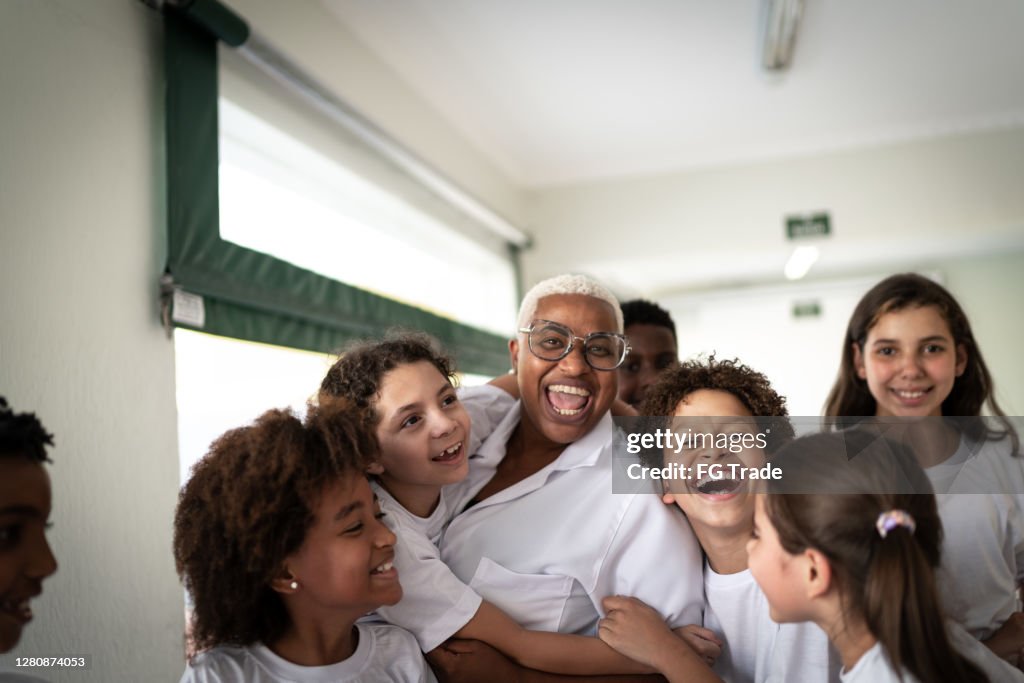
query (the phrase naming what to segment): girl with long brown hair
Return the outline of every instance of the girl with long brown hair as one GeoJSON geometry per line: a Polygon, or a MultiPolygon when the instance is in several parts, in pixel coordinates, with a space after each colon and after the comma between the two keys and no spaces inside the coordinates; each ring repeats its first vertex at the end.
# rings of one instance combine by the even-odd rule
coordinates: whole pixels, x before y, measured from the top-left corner
{"type": "Polygon", "coordinates": [[[906,273],[885,278],[864,295],[851,316],[843,344],[841,369],[826,404],[826,415],[837,417],[837,425],[866,424],[911,445],[935,490],[947,540],[939,579],[952,616],[1002,657],[1016,659],[1024,641],[1014,623],[1024,619],[1015,590],[1024,577],[1024,459],[1019,457],[1019,436],[994,397],[994,383],[963,308],[946,288],[921,275],[906,273]],[[984,408],[990,417],[980,417],[984,408]]]}

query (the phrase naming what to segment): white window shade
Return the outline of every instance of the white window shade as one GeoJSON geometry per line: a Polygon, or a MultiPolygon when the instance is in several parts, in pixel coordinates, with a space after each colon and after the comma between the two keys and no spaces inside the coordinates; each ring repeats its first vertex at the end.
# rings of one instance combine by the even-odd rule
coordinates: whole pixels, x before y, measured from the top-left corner
{"type": "Polygon", "coordinates": [[[220,231],[223,239],[354,286],[499,334],[511,333],[516,305],[515,272],[505,241],[446,204],[338,126],[296,100],[289,93],[228,50],[221,50],[220,153],[220,231]]]}

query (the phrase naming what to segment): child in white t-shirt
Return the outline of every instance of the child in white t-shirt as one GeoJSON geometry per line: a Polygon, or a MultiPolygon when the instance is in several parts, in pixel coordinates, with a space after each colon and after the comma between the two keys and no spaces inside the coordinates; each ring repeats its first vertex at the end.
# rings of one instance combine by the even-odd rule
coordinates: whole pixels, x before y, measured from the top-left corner
{"type": "Polygon", "coordinates": [[[1020,680],[1021,674],[943,617],[936,580],[943,526],[926,476],[909,450],[866,430],[852,429],[839,433],[817,434],[796,439],[773,456],[773,464],[780,467],[783,479],[768,481],[769,494],[756,496],[754,533],[747,546],[748,563],[769,604],[771,618],[782,623],[814,622],[826,633],[842,659],[844,683],[971,683],[1020,680]]]}
{"type": "MultiPolygon", "coordinates": [[[[754,490],[747,481],[706,476],[698,480],[665,481],[664,503],[677,505],[689,521],[705,553],[704,582],[706,605],[704,615],[705,636],[722,647],[712,669],[729,683],[766,683],[770,681],[814,681],[824,683],[838,677],[839,666],[824,634],[812,624],[778,624],[769,619],[767,602],[747,567],[746,546],[753,524],[754,490]]],[[[667,371],[648,391],[640,412],[652,419],[668,415],[662,423],[645,425],[649,430],[668,425],[678,433],[764,433],[769,453],[792,438],[793,431],[786,417],[785,399],[774,392],[765,376],[736,361],[718,361],[713,357],[706,360],[694,360],[667,371]]],[[[635,599],[616,597],[604,601],[609,616],[600,624],[599,635],[622,652],[653,665],[672,682],[687,680],[675,668],[674,657],[686,649],[682,641],[671,632],[656,612],[635,599]]],[[[767,454],[761,448],[744,448],[739,452],[710,448],[650,453],[645,458],[658,468],[669,462],[692,468],[698,463],[726,468],[731,464],[761,467],[767,454]]]]}
{"type": "MultiPolygon", "coordinates": [[[[375,489],[399,539],[395,563],[403,578],[405,595],[399,603],[378,609],[379,616],[414,633],[424,651],[431,651],[453,636],[484,641],[526,667],[557,673],[581,675],[620,673],[647,673],[653,670],[617,653],[597,638],[524,629],[493,604],[484,601],[442,562],[436,545],[447,524],[456,513],[448,486],[462,481],[469,472],[469,456],[480,441],[472,442],[471,419],[455,391],[453,366],[430,337],[417,333],[409,333],[348,347],[326,376],[319,391],[321,405],[340,398],[364,410],[364,424],[377,435],[381,456],[369,471],[376,475],[375,489]]],[[[485,435],[514,403],[514,398],[492,388],[489,401],[478,403],[473,417],[485,435]]],[[[707,675],[706,680],[716,680],[693,651],[684,667],[692,676],[707,675]]]]}
{"type": "Polygon", "coordinates": [[[394,564],[395,536],[385,525],[363,471],[377,454],[372,435],[362,429],[342,401],[311,412],[304,424],[288,411],[268,411],[253,424],[222,435],[195,467],[181,494],[175,520],[174,549],[177,568],[194,602],[190,634],[199,653],[190,660],[181,680],[190,683],[234,682],[277,683],[288,681],[433,683],[435,679],[412,636],[396,626],[355,624],[362,615],[379,607],[396,603],[403,593],[394,564]]]}
{"type": "Polygon", "coordinates": [[[1024,632],[1017,625],[1023,618],[1016,590],[1024,577],[1024,460],[1020,456],[1018,435],[995,399],[993,380],[963,308],[946,288],[921,275],[906,273],[890,276],[872,287],[860,300],[850,318],[843,342],[840,371],[826,403],[826,415],[841,418],[839,424],[866,424],[887,436],[911,444],[934,487],[945,534],[940,582],[949,614],[1001,656],[1016,661],[1024,645],[1024,632]],[[980,418],[983,408],[992,418],[980,418]]]}

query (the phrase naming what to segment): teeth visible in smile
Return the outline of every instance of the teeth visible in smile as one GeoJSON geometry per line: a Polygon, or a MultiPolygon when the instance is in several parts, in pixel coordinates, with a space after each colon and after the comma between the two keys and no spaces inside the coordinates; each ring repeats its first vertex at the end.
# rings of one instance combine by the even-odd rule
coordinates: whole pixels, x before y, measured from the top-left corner
{"type": "Polygon", "coordinates": [[[393,568],[393,561],[388,561],[375,568],[371,573],[374,574],[378,574],[386,572],[393,568]]]}
{"type": "MultiPolygon", "coordinates": [[[[592,395],[591,391],[585,388],[567,385],[552,385],[547,388],[547,392],[566,394],[584,398],[588,398],[592,395]]],[[[552,405],[552,407],[559,415],[566,416],[572,416],[580,414],[583,411],[585,404],[579,408],[562,408],[552,405]]]]}
{"type": "Polygon", "coordinates": [[[444,450],[434,457],[434,459],[441,459],[454,455],[459,452],[463,445],[461,441],[444,450]]]}
{"type": "Polygon", "coordinates": [[[565,385],[552,385],[548,387],[548,391],[569,394],[585,397],[589,397],[591,393],[588,389],[565,385]]]}
{"type": "Polygon", "coordinates": [[[895,392],[899,397],[907,399],[915,399],[924,396],[925,392],[923,391],[909,391],[895,390],[895,392]]]}

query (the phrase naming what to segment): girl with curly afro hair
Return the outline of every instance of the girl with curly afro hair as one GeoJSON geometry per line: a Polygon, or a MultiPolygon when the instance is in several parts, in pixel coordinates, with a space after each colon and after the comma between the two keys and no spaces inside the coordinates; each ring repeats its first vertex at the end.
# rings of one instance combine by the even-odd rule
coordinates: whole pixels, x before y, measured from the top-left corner
{"type": "Polygon", "coordinates": [[[19,641],[23,628],[32,618],[30,602],[42,592],[42,582],[56,571],[57,565],[46,538],[46,530],[51,509],[51,491],[49,477],[42,463],[49,462],[45,447],[53,445],[52,437],[33,413],[14,413],[4,398],[0,396],[0,654],[11,650],[19,641]]]}
{"type": "Polygon", "coordinates": [[[200,654],[191,660],[182,682],[245,681],[264,683],[301,680],[363,681],[372,680],[421,682],[434,680],[412,636],[399,628],[381,624],[355,624],[358,618],[382,605],[396,603],[403,594],[393,562],[395,537],[385,525],[363,471],[376,455],[376,441],[358,423],[348,405],[339,402],[323,409],[312,409],[304,423],[288,411],[270,410],[250,425],[227,432],[213,443],[208,454],[197,463],[180,495],[175,520],[174,551],[177,569],[194,603],[191,632],[200,654]]]}
{"type": "MultiPolygon", "coordinates": [[[[324,379],[318,399],[323,406],[340,399],[359,407],[364,425],[373,430],[380,445],[380,459],[368,469],[375,475],[374,489],[398,539],[395,564],[403,578],[405,594],[400,604],[379,608],[379,616],[414,633],[424,653],[435,650],[451,637],[481,640],[505,653],[524,667],[565,674],[646,673],[652,670],[615,652],[597,638],[527,630],[464,584],[441,560],[437,544],[443,530],[459,508],[461,488],[451,486],[465,479],[469,471],[469,456],[480,442],[471,442],[471,418],[456,393],[452,363],[432,338],[421,333],[397,332],[381,340],[361,342],[346,349],[324,379]]],[[[514,403],[513,397],[492,389],[487,407],[473,406],[474,418],[485,433],[514,403]]]]}
{"type": "MultiPolygon", "coordinates": [[[[770,617],[767,601],[747,567],[746,545],[753,528],[755,502],[759,491],[754,480],[734,478],[731,465],[761,469],[770,455],[793,439],[793,429],[788,420],[785,399],[774,390],[766,376],[735,360],[718,360],[713,356],[689,361],[664,372],[647,393],[640,410],[644,431],[670,427],[673,431],[718,434],[760,436],[765,447],[745,447],[736,452],[727,447],[690,448],[645,454],[647,463],[657,468],[669,463],[691,468],[688,479],[663,480],[665,504],[676,505],[688,520],[705,553],[704,579],[706,604],[703,626],[697,633],[712,641],[719,653],[713,669],[725,680],[837,681],[839,666],[830,655],[827,636],[812,624],[775,624],[770,617]]],[[[688,646],[667,627],[655,610],[634,598],[608,597],[604,604],[610,615],[600,623],[599,635],[612,645],[644,659],[658,657],[660,670],[671,683],[682,680],[672,662],[688,646]]]]}

